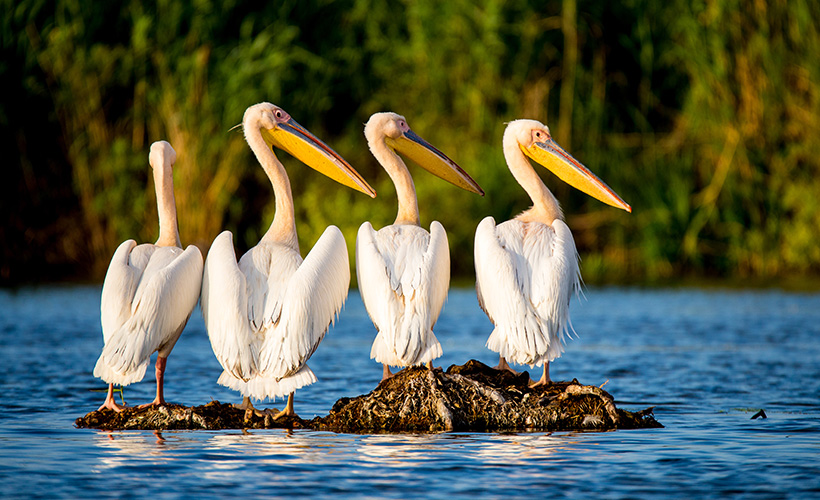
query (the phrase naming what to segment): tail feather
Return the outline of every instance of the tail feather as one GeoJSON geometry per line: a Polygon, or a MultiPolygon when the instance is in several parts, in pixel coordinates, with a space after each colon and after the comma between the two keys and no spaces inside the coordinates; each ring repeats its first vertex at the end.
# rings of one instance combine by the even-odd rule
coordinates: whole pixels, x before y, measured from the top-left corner
{"type": "MultiPolygon", "coordinates": [[[[399,355],[398,351],[389,337],[385,333],[380,331],[377,336],[372,345],[370,357],[380,363],[391,366],[400,367],[412,366],[426,363],[442,356],[443,352],[441,345],[432,330],[428,330],[425,334],[419,333],[408,336],[414,338],[412,349],[408,348],[405,355],[399,355]]],[[[408,346],[410,342],[408,339],[408,346]]]]}
{"type": "Polygon", "coordinates": [[[295,373],[279,380],[272,378],[259,376],[252,379],[247,383],[247,395],[256,399],[261,400],[269,398],[274,401],[276,397],[283,397],[288,395],[298,389],[316,382],[318,379],[312,371],[306,364],[295,373]]]}
{"type": "Polygon", "coordinates": [[[399,332],[394,337],[395,347],[395,351],[397,355],[405,364],[409,365],[416,364],[422,349],[422,339],[426,336],[425,333],[426,328],[422,325],[419,315],[415,314],[407,314],[399,332]]]}
{"type": "Polygon", "coordinates": [[[222,385],[240,392],[245,397],[249,397],[258,400],[262,400],[269,399],[273,400],[277,397],[284,397],[298,389],[318,381],[317,377],[306,364],[298,371],[292,375],[281,379],[277,381],[275,378],[257,376],[246,382],[241,379],[234,376],[228,371],[223,371],[218,380],[218,384],[222,385]]]}
{"type": "Polygon", "coordinates": [[[230,370],[224,370],[220,375],[217,381],[218,384],[240,392],[244,396],[250,396],[247,392],[247,382],[240,378],[235,376],[230,370]]]}
{"type": "Polygon", "coordinates": [[[95,366],[93,374],[95,377],[100,378],[106,382],[125,386],[142,380],[148,367],[148,360],[135,368],[126,372],[117,371],[104,362],[104,355],[101,355],[95,366]]]}
{"type": "Polygon", "coordinates": [[[548,331],[537,322],[525,322],[525,326],[518,327],[514,324],[511,332],[510,329],[497,326],[490,335],[486,343],[487,348],[498,353],[511,363],[522,365],[541,365],[545,362],[553,361],[563,353],[563,344],[559,338],[551,339],[548,331]]]}
{"type": "Polygon", "coordinates": [[[105,363],[117,371],[126,372],[133,370],[147,359],[153,351],[145,350],[147,333],[145,326],[133,318],[113,332],[103,348],[102,353],[105,363]]]}
{"type": "Polygon", "coordinates": [[[423,349],[417,359],[418,360],[416,364],[424,364],[440,357],[444,354],[440,343],[435,336],[431,329],[426,336],[426,341],[423,349]]]}

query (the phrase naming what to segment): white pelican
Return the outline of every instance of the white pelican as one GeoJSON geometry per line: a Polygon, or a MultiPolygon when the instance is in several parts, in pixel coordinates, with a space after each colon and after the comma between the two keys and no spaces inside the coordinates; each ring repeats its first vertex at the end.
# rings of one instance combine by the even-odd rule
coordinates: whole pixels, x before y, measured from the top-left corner
{"type": "Polygon", "coordinates": [[[101,300],[101,319],[104,341],[104,347],[94,369],[94,375],[109,383],[108,394],[100,409],[106,408],[121,411],[113,396],[113,383],[125,385],[142,380],[152,353],[158,351],[156,366],[156,397],[150,405],[165,405],[163,392],[164,374],[167,358],[185,326],[199,297],[202,278],[203,260],[200,250],[192,245],[183,250],[180,243],[173,187],[172,167],[176,159],[176,153],[169,143],[161,141],[152,144],[149,159],[153,172],[158,208],[159,238],[155,244],[138,244],[133,240],[124,241],[114,253],[103,286],[101,300]]]}
{"type": "Polygon", "coordinates": [[[303,261],[300,254],[295,223],[293,199],[286,171],[273,152],[272,145],[285,150],[313,168],[341,183],[374,197],[376,193],[353,168],[335,152],[296,122],[282,109],[269,103],[261,103],[246,109],[242,125],[246,140],[271,182],[275,197],[275,214],[272,224],[259,243],[244,254],[237,265],[231,232],[225,231],[216,237],[206,258],[201,301],[202,311],[214,353],[224,369],[217,382],[240,392],[245,397],[240,408],[253,409],[250,397],[259,400],[288,395],[287,408],[274,416],[293,415],[293,394],[295,390],[318,380],[306,363],[318,346],[346,299],[350,278],[348,255],[343,235],[337,227],[329,226],[303,261]]]}
{"type": "Polygon", "coordinates": [[[575,244],[557,201],[527,160],[527,156],[546,167],[570,185],[607,204],[631,212],[631,207],[590,171],[566,152],[553,140],[547,127],[535,120],[515,120],[507,126],[503,139],[504,155],[513,176],[532,199],[533,206],[513,219],[496,226],[493,217],[486,217],[477,227],[474,247],[478,297],[481,306],[495,326],[486,346],[500,354],[499,369],[509,369],[507,362],[544,366],[542,378],[534,385],[549,384],[549,363],[563,352],[562,342],[570,326],[569,305],[571,296],[580,290],[580,275],[575,244]]]}
{"type": "Polygon", "coordinates": [[[364,222],[358,230],[356,260],[359,289],[369,315],[378,331],[371,350],[371,357],[383,365],[383,379],[391,376],[389,366],[411,366],[431,362],[442,355],[442,349],[432,330],[445,301],[449,284],[450,268],[448,243],[445,231],[439,222],[433,220],[430,233],[420,226],[418,203],[412,178],[405,164],[396,152],[402,153],[432,173],[466,190],[483,195],[483,191],[473,179],[449,158],[414,133],[408,126],[404,117],[394,113],[375,113],[365,126],[365,135],[372,153],[385,169],[396,187],[398,199],[398,214],[394,224],[375,231],[370,222],[364,222]]]}

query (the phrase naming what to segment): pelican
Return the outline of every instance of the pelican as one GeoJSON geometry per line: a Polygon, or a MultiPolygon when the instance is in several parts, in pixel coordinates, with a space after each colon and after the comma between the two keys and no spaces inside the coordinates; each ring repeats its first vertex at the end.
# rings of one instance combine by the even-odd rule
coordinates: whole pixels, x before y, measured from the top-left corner
{"type": "Polygon", "coordinates": [[[543,375],[534,385],[550,384],[548,363],[561,355],[566,334],[570,328],[569,307],[570,298],[580,290],[580,274],[575,244],[557,201],[530,164],[528,157],[550,170],[567,183],[604,203],[631,212],[631,207],[590,171],[565,151],[552,139],[548,127],[535,120],[516,120],[508,124],[503,137],[503,151],[510,171],[532,200],[533,206],[516,217],[497,226],[493,217],[485,217],[477,227],[475,238],[476,285],[479,303],[495,327],[487,342],[487,347],[500,354],[498,369],[510,369],[507,361],[518,364],[543,365],[543,375]]]}
{"type": "Polygon", "coordinates": [[[173,187],[172,168],[177,155],[169,143],[160,141],[152,144],[149,159],[153,172],[158,208],[159,237],[156,243],[137,245],[133,239],[123,242],[114,253],[104,281],[101,299],[101,319],[104,342],[104,347],[94,369],[93,375],[109,383],[108,393],[104,403],[99,409],[108,408],[118,412],[122,410],[116,403],[113,396],[113,383],[125,385],[142,380],[153,352],[158,352],[156,363],[156,396],[153,402],[143,406],[165,405],[163,389],[167,358],[180,336],[199,298],[202,277],[203,259],[199,249],[192,245],[183,250],[180,243],[173,187]]]}
{"type": "Polygon", "coordinates": [[[295,222],[293,198],[286,171],[273,152],[272,146],[283,149],[308,165],[340,183],[375,197],[375,192],[351,166],[329,147],[292,119],[286,111],[270,103],[261,103],[247,108],[242,122],[245,138],[272,184],[275,197],[275,214],[272,224],[259,243],[244,254],[238,264],[230,231],[225,231],[216,237],[206,259],[201,300],[202,310],[213,351],[224,370],[217,382],[240,392],[245,398],[239,408],[254,410],[250,398],[261,400],[289,395],[286,408],[273,416],[295,415],[293,408],[293,391],[318,380],[306,363],[318,346],[346,299],[350,275],[347,248],[341,231],[335,226],[328,227],[304,260],[300,253],[295,222]]]}
{"type": "Polygon", "coordinates": [[[402,153],[435,175],[466,190],[483,195],[483,191],[474,180],[455,163],[412,131],[403,116],[393,113],[375,113],[365,125],[365,133],[371,152],[386,170],[396,188],[398,200],[398,213],[394,223],[376,232],[370,222],[364,222],[360,227],[357,238],[356,265],[360,292],[368,313],[378,332],[371,349],[371,357],[383,365],[383,380],[392,376],[389,366],[410,366],[427,363],[430,368],[432,360],[442,356],[442,349],[432,330],[445,301],[449,284],[450,268],[448,243],[445,230],[439,222],[433,221],[429,232],[420,226],[419,210],[413,181],[408,169],[396,151],[402,153]]]}

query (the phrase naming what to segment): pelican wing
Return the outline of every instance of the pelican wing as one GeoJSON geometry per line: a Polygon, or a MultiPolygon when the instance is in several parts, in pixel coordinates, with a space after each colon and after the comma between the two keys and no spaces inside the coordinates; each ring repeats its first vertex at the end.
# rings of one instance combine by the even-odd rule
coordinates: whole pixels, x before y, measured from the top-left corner
{"type": "Polygon", "coordinates": [[[381,331],[389,326],[393,327],[394,319],[398,317],[397,311],[399,304],[395,297],[396,292],[400,286],[399,281],[395,279],[387,262],[382,254],[376,241],[377,234],[370,222],[366,221],[360,227],[357,235],[356,254],[356,268],[359,291],[367,311],[377,330],[381,331]]]}
{"type": "Polygon", "coordinates": [[[255,258],[257,267],[267,265],[265,272],[265,295],[261,310],[252,312],[252,318],[254,313],[262,316],[256,320],[266,337],[270,328],[275,328],[280,319],[286,298],[291,292],[289,285],[292,278],[304,262],[299,252],[288,246],[277,244],[260,244],[256,248],[264,248],[263,252],[255,258]]]}
{"type": "Polygon", "coordinates": [[[136,245],[135,240],[127,240],[118,247],[113,256],[106,274],[102,290],[101,301],[101,319],[104,341],[107,343],[112,333],[121,327],[130,317],[132,303],[147,259],[140,259],[138,265],[131,264],[130,256],[136,245]]]}
{"type": "MultiPolygon", "coordinates": [[[[262,376],[279,380],[292,375],[300,370],[316,349],[343,306],[348,291],[350,276],[347,248],[341,231],[336,226],[329,226],[288,282],[287,293],[281,295],[282,303],[278,319],[266,333],[260,352],[259,371],[262,376]]],[[[274,306],[269,305],[265,309],[274,310],[274,306]]]]}
{"type": "MultiPolygon", "coordinates": [[[[531,225],[529,236],[525,239],[524,252],[532,268],[531,302],[542,322],[548,324],[549,330],[554,340],[560,333],[560,341],[565,342],[565,336],[571,328],[569,307],[572,296],[580,293],[580,274],[577,251],[570,229],[562,220],[555,220],[551,226],[537,223],[531,225]]],[[[551,346],[550,350],[557,356],[563,351],[560,343],[551,346]]]]}
{"type": "Polygon", "coordinates": [[[573,239],[565,223],[557,219],[551,226],[538,223],[526,223],[515,220],[496,226],[493,217],[487,217],[477,226],[475,242],[475,262],[479,302],[496,327],[486,345],[511,361],[520,364],[538,364],[558,356],[562,350],[558,336],[566,331],[569,323],[569,297],[579,289],[577,256],[573,239]]]}
{"type": "Polygon", "coordinates": [[[379,332],[370,355],[378,361],[397,366],[406,366],[433,360],[441,355],[441,348],[432,331],[445,301],[449,284],[449,251],[446,234],[440,223],[433,222],[430,233],[419,227],[406,225],[389,226],[376,233],[368,221],[360,227],[357,241],[357,271],[359,278],[359,286],[367,311],[379,332]]]}
{"type": "Polygon", "coordinates": [[[524,318],[528,309],[527,303],[528,285],[526,263],[522,262],[501,243],[496,233],[495,219],[487,217],[477,226],[474,249],[477,294],[480,305],[494,325],[515,323],[517,318],[524,318]]]}
{"type": "Polygon", "coordinates": [[[431,225],[431,239],[426,259],[427,263],[426,270],[429,275],[429,279],[431,303],[431,318],[430,329],[434,326],[446,300],[449,287],[450,267],[449,246],[446,232],[441,224],[437,221],[433,221],[431,225]]]}
{"type": "Polygon", "coordinates": [[[258,366],[258,348],[255,343],[254,333],[250,326],[248,315],[249,308],[248,287],[246,278],[238,267],[230,231],[224,231],[214,241],[208,253],[203,274],[201,305],[203,315],[213,351],[221,365],[227,372],[239,379],[246,381],[256,374],[258,366]]]}
{"type": "Polygon", "coordinates": [[[199,297],[202,275],[202,257],[198,247],[190,246],[185,251],[176,247],[154,247],[134,295],[129,318],[119,329],[112,333],[102,352],[101,361],[114,372],[121,374],[144,373],[144,366],[152,353],[164,347],[172,347],[186,323],[199,297]]]}

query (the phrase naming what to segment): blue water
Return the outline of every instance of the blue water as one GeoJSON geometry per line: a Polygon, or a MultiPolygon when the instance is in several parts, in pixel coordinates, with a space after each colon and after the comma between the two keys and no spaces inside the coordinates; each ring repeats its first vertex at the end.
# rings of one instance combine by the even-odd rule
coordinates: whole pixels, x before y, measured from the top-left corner
{"type": "MultiPolygon", "coordinates": [[[[602,288],[587,289],[585,299],[572,305],[574,327],[580,336],[550,368],[554,380],[577,378],[584,383],[605,386],[623,408],[635,410],[652,406],[664,429],[599,433],[529,433],[511,434],[447,433],[431,435],[350,435],[298,430],[106,432],[73,428],[73,420],[102,404],[104,385],[90,375],[101,347],[98,287],[49,287],[0,292],[0,498],[224,498],[228,497],[395,498],[636,498],[659,497],[698,498],[820,498],[820,295],[767,291],[763,292],[602,288]],[[750,419],[761,408],[769,418],[750,419]]],[[[339,397],[368,393],[378,382],[382,369],[368,358],[374,332],[358,295],[352,291],[344,312],[309,363],[321,381],[296,393],[295,409],[304,419],[326,414],[339,397]]],[[[191,406],[209,401],[238,402],[238,395],[216,384],[219,372],[198,309],[168,360],[166,399],[191,406]]],[[[439,363],[444,367],[473,358],[495,365],[497,358],[483,346],[491,328],[471,290],[452,290],[436,330],[445,352],[439,363]]],[[[153,370],[143,381],[124,390],[129,405],[153,399],[153,370]]]]}

